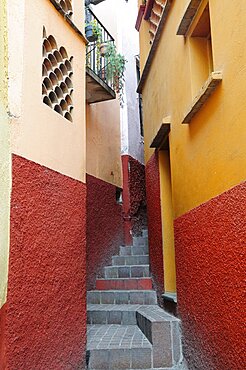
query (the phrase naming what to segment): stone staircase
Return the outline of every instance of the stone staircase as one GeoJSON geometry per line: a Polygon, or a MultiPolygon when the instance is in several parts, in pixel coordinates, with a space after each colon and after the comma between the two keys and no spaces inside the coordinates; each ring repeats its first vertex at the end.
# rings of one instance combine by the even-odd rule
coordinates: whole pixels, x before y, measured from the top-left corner
{"type": "Polygon", "coordinates": [[[101,370],[106,369],[116,370],[121,369],[186,369],[182,362],[182,354],[180,328],[180,323],[178,319],[168,314],[157,305],[156,293],[152,288],[152,281],[150,275],[149,264],[147,231],[143,230],[143,237],[134,237],[132,246],[120,247],[119,255],[112,257],[112,266],[105,266],[103,277],[96,279],[96,290],[87,292],[87,369],[101,370]]]}

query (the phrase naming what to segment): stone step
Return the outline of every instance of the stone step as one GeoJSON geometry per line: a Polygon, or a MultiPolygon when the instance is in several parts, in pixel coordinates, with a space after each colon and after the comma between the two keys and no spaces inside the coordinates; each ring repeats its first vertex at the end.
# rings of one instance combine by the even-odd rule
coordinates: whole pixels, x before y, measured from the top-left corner
{"type": "Polygon", "coordinates": [[[152,288],[152,279],[148,277],[149,278],[127,278],[105,279],[97,279],[96,282],[96,289],[99,290],[132,290],[130,289],[137,290],[151,290],[152,288]]]}
{"type": "Polygon", "coordinates": [[[148,229],[143,229],[142,232],[142,236],[146,238],[148,238],[148,229]]]}
{"type": "Polygon", "coordinates": [[[136,311],[143,305],[119,304],[117,305],[113,304],[87,304],[87,324],[106,324],[133,325],[137,325],[136,311]]]}
{"type": "Polygon", "coordinates": [[[132,265],[144,265],[149,264],[149,256],[147,255],[137,255],[133,256],[113,256],[112,259],[112,264],[113,266],[132,265]]]}
{"type": "Polygon", "coordinates": [[[143,246],[141,245],[139,246],[120,246],[120,251],[119,255],[122,256],[127,256],[144,255],[148,255],[148,245],[143,246]]]}
{"type": "Polygon", "coordinates": [[[136,314],[138,326],[153,345],[153,368],[178,366],[182,361],[182,350],[180,328],[180,320],[173,316],[167,313],[157,305],[153,306],[142,306],[137,309],[136,314]]]}
{"type": "Polygon", "coordinates": [[[157,304],[157,298],[155,290],[133,290],[129,291],[123,290],[94,290],[87,292],[87,303],[90,304],[132,304],[149,305],[153,305],[157,304]]]}
{"type": "Polygon", "coordinates": [[[136,325],[88,325],[87,332],[87,368],[97,370],[109,369],[113,370],[120,369],[144,369],[152,368],[152,346],[146,337],[136,325]]]}
{"type": "Polygon", "coordinates": [[[141,236],[137,237],[133,237],[133,246],[148,246],[148,238],[146,237],[141,236]]]}
{"type": "Polygon", "coordinates": [[[115,278],[125,278],[146,277],[150,277],[150,271],[148,263],[147,265],[140,265],[120,266],[108,266],[104,268],[104,277],[108,279],[115,278]]]}

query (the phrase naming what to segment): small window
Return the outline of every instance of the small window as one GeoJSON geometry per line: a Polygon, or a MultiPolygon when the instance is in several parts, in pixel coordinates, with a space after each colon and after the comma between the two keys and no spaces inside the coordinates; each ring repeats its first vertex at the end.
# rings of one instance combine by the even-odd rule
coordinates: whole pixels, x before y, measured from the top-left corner
{"type": "Polygon", "coordinates": [[[122,190],[121,188],[116,187],[116,201],[118,204],[122,204],[123,203],[122,190]]]}
{"type": "Polygon", "coordinates": [[[67,16],[71,17],[73,13],[72,6],[72,0],[56,0],[56,1],[60,6],[67,16]]]}
{"type": "Polygon", "coordinates": [[[47,35],[45,28],[43,28],[43,53],[42,76],[42,96],[43,102],[66,119],[72,122],[73,103],[72,99],[73,93],[73,56],[69,57],[66,49],[62,46],[59,48],[53,35],[47,35]]]}
{"type": "Polygon", "coordinates": [[[190,47],[191,64],[192,86],[192,90],[195,95],[197,92],[208,78],[213,70],[212,40],[211,39],[210,17],[209,8],[209,4],[207,4],[199,18],[192,28],[189,39],[190,47]]]}

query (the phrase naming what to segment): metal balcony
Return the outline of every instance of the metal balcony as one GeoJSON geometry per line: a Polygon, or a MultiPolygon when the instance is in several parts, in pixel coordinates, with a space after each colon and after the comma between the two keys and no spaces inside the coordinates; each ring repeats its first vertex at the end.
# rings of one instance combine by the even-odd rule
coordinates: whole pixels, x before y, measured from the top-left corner
{"type": "Polygon", "coordinates": [[[102,45],[106,45],[109,43],[114,43],[114,39],[95,15],[90,8],[86,8],[86,24],[94,24],[96,29],[100,31],[100,36],[97,40],[93,41],[89,41],[87,46],[86,57],[86,100],[88,104],[90,104],[115,99],[116,95],[112,86],[112,81],[110,81],[107,68],[108,66],[107,58],[101,55],[101,51],[100,49],[102,45]]]}

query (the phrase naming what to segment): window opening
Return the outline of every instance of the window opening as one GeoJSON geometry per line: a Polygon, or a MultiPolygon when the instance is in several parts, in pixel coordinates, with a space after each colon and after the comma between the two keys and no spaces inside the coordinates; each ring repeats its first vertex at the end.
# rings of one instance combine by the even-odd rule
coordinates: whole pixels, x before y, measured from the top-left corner
{"type": "Polygon", "coordinates": [[[62,45],[59,49],[55,38],[51,35],[47,36],[45,28],[43,30],[43,54],[42,75],[43,79],[42,84],[42,91],[43,101],[45,104],[68,120],[72,122],[73,103],[72,99],[73,91],[73,57],[69,57],[66,50],[62,45]]]}

